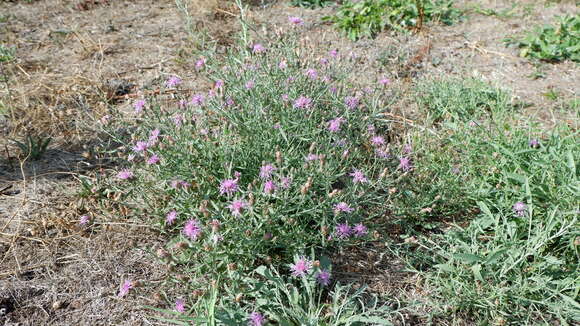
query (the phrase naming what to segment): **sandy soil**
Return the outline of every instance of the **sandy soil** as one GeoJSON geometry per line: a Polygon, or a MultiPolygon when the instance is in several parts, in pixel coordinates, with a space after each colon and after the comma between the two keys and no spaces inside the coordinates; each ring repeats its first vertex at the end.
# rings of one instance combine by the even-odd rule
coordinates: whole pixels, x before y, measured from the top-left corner
{"type": "MultiPolygon", "coordinates": [[[[14,114],[0,120],[0,191],[0,322],[9,325],[160,325],[143,306],[152,305],[168,308],[171,304],[156,296],[167,279],[167,269],[147,251],[163,242],[163,238],[138,220],[126,217],[121,212],[106,214],[93,203],[81,200],[75,193],[79,191],[78,179],[82,174],[95,179],[102,169],[111,168],[90,154],[91,136],[84,127],[114,110],[126,110],[132,99],[142,93],[155,92],[168,77],[175,74],[187,81],[189,88],[204,87],[197,83],[194,65],[198,55],[194,48],[200,43],[185,28],[187,21],[171,0],[71,0],[0,2],[0,43],[16,46],[16,61],[2,65],[9,82],[0,86],[1,99],[12,106],[14,114]],[[31,132],[55,137],[49,150],[40,161],[21,164],[17,158],[18,151],[6,138],[20,139],[31,132]],[[126,298],[117,297],[119,286],[127,278],[146,284],[126,298]],[[78,227],[78,218],[88,213],[95,222],[90,228],[78,227]]],[[[495,84],[512,89],[519,101],[529,104],[526,111],[548,124],[561,119],[577,125],[578,112],[565,107],[580,92],[580,75],[577,64],[570,62],[537,65],[519,57],[516,49],[505,47],[501,39],[520,34],[539,23],[550,22],[554,16],[579,11],[572,1],[565,1],[545,7],[541,1],[521,1],[510,17],[488,16],[472,12],[465,21],[453,26],[429,25],[420,34],[398,35],[383,32],[376,40],[348,41],[320,18],[332,12],[333,8],[312,10],[290,7],[287,2],[257,2],[248,15],[264,35],[290,29],[287,16],[301,16],[305,21],[300,40],[312,55],[323,57],[332,48],[347,56],[361,69],[353,80],[360,85],[375,82],[379,76],[388,76],[399,87],[412,87],[418,79],[445,76],[478,76],[495,84]],[[544,94],[550,90],[556,91],[558,98],[552,101],[544,94]],[[534,79],[529,76],[540,70],[545,77],[534,79]]],[[[205,30],[220,52],[230,44],[236,31],[235,10],[231,5],[208,0],[190,2],[193,33],[205,30]]],[[[387,263],[378,246],[371,249],[355,272],[366,270],[386,277],[359,276],[378,292],[395,294],[400,290],[416,291],[415,280],[402,273],[397,263],[387,263]]],[[[508,0],[479,0],[481,7],[500,10],[511,7],[508,0]]],[[[411,107],[404,114],[411,117],[421,115],[411,107]]],[[[472,1],[458,1],[458,6],[469,7],[472,1]]]]}

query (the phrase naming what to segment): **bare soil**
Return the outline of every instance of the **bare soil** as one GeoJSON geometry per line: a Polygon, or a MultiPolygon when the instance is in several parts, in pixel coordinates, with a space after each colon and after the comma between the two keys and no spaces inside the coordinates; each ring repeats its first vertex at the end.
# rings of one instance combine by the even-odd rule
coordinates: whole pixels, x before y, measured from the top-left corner
{"type": "MultiPolygon", "coordinates": [[[[186,89],[203,88],[193,67],[199,56],[196,47],[200,45],[199,32],[204,31],[220,53],[230,45],[238,28],[235,17],[238,13],[230,2],[189,0],[190,26],[172,0],[69,0],[0,2],[0,43],[16,47],[16,60],[1,65],[7,81],[0,86],[0,100],[10,106],[10,113],[0,119],[0,214],[0,321],[7,325],[161,325],[144,306],[151,305],[171,309],[171,303],[157,296],[168,276],[167,268],[148,251],[165,241],[143,221],[83,200],[75,194],[80,190],[78,179],[82,174],[92,179],[111,168],[92,155],[90,149],[95,141],[87,126],[115,110],[126,111],[135,97],[158,91],[168,76],[177,75],[187,82],[186,89]],[[8,138],[21,139],[29,133],[54,137],[49,150],[39,161],[23,161],[8,138]],[[128,278],[143,284],[124,298],[117,297],[120,284],[128,278]],[[86,213],[92,217],[91,227],[79,227],[78,218],[86,213]]],[[[555,16],[579,11],[573,0],[546,5],[544,1],[525,0],[519,2],[509,16],[486,16],[470,10],[467,19],[453,26],[428,25],[420,33],[404,35],[385,32],[374,40],[349,41],[320,18],[333,12],[333,7],[313,10],[290,7],[287,1],[257,1],[248,14],[259,35],[267,41],[268,35],[290,29],[287,16],[301,16],[305,21],[300,38],[307,54],[323,58],[331,48],[348,57],[360,70],[353,75],[353,83],[362,87],[384,76],[392,78],[394,88],[411,89],[419,79],[452,76],[476,76],[512,90],[518,101],[527,104],[525,111],[547,125],[561,120],[578,127],[578,111],[567,106],[571,100],[578,99],[580,80],[578,64],[567,62],[557,64],[535,63],[519,57],[517,49],[505,47],[502,39],[529,31],[534,26],[552,21],[555,16]],[[550,99],[546,92],[557,93],[557,99],[550,99]],[[533,78],[540,71],[543,77],[533,78]]],[[[345,278],[362,280],[378,293],[421,297],[420,280],[401,272],[403,265],[381,256],[381,247],[374,245],[368,249],[337,256],[338,271],[345,278]],[[349,267],[353,257],[359,257],[359,261],[349,267]]],[[[478,0],[480,7],[499,11],[511,8],[511,0],[478,0]]],[[[413,119],[423,114],[412,106],[401,108],[401,115],[413,119]]],[[[470,8],[474,1],[457,1],[459,7],[470,8]]],[[[420,323],[409,316],[406,321],[420,323]]]]}

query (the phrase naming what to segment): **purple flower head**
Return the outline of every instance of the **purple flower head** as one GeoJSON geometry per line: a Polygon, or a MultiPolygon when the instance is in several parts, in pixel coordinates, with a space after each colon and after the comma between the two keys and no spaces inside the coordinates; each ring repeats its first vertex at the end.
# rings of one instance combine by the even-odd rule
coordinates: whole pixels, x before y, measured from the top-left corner
{"type": "Polygon", "coordinates": [[[185,119],[182,114],[175,114],[173,118],[173,121],[176,127],[180,127],[184,121],[185,119]]]}
{"type": "Polygon", "coordinates": [[[412,168],[412,164],[410,158],[406,157],[401,157],[399,160],[399,167],[402,171],[407,172],[411,170],[412,168]]]}
{"type": "Polygon", "coordinates": [[[512,208],[517,216],[522,217],[523,215],[524,217],[527,210],[527,205],[522,202],[516,202],[513,206],[512,208]]]}
{"type": "Polygon", "coordinates": [[[383,78],[379,80],[379,83],[384,86],[385,86],[391,83],[390,79],[386,78],[383,78]]]}
{"type": "Polygon", "coordinates": [[[249,316],[249,321],[248,325],[251,326],[263,326],[266,321],[265,317],[261,314],[257,312],[252,312],[249,316]]]}
{"type": "Polygon", "coordinates": [[[334,119],[333,119],[328,122],[328,126],[327,129],[332,132],[339,132],[342,123],[345,122],[345,119],[341,117],[339,117],[334,119]]]}
{"type": "Polygon", "coordinates": [[[306,74],[309,78],[313,80],[317,79],[318,75],[317,71],[314,69],[308,69],[306,72],[306,74]]]}
{"type": "Polygon", "coordinates": [[[292,275],[296,277],[301,277],[305,276],[309,273],[312,266],[312,262],[303,257],[300,257],[294,264],[290,266],[291,272],[292,270],[292,275]]]}
{"type": "Polygon", "coordinates": [[[273,129],[280,129],[281,127],[280,123],[276,123],[273,125],[273,129]]]}
{"type": "Polygon", "coordinates": [[[214,87],[217,89],[221,89],[224,85],[224,81],[220,79],[216,80],[214,87]]]}
{"type": "Polygon", "coordinates": [[[226,100],[226,105],[229,106],[233,106],[235,104],[234,100],[230,97],[229,96],[226,100]]]}
{"type": "Polygon", "coordinates": [[[232,215],[237,217],[241,215],[241,210],[247,207],[247,203],[245,201],[241,200],[234,200],[231,204],[227,206],[232,214],[232,215]]]}
{"type": "Polygon", "coordinates": [[[347,107],[352,110],[356,109],[359,105],[360,101],[359,98],[358,98],[354,96],[347,96],[344,102],[347,107]]]}
{"type": "Polygon", "coordinates": [[[255,86],[255,82],[252,80],[250,80],[246,82],[245,87],[245,88],[249,90],[250,89],[254,88],[255,86]]]}
{"type": "Polygon", "coordinates": [[[253,53],[256,54],[262,53],[266,51],[266,48],[261,45],[260,43],[257,43],[253,45],[252,50],[253,53]]]}
{"type": "Polygon", "coordinates": [[[172,225],[175,221],[176,220],[178,215],[177,211],[173,210],[168,213],[167,212],[166,219],[166,224],[168,225],[172,225]]]}
{"type": "Polygon", "coordinates": [[[311,107],[312,103],[312,99],[304,96],[300,96],[299,98],[294,101],[293,107],[296,108],[301,109],[305,108],[307,109],[311,107]]]}
{"type": "Polygon", "coordinates": [[[193,96],[190,102],[190,104],[199,106],[203,105],[205,101],[205,97],[201,94],[197,94],[193,96]]]}
{"type": "Polygon", "coordinates": [[[136,114],[140,113],[143,109],[146,103],[146,101],[141,99],[142,100],[137,100],[134,104],[134,109],[136,114]]]}
{"type": "Polygon", "coordinates": [[[356,237],[362,237],[368,234],[368,230],[366,226],[365,227],[362,223],[358,223],[360,224],[356,224],[353,228],[352,231],[356,237]]]}
{"type": "Polygon", "coordinates": [[[268,179],[271,177],[273,172],[277,170],[278,169],[271,164],[266,164],[260,168],[260,172],[259,174],[260,178],[264,179],[268,179]]]}
{"type": "Polygon", "coordinates": [[[159,163],[160,159],[158,155],[154,154],[147,160],[147,164],[149,165],[153,165],[159,163]]]}
{"type": "Polygon", "coordinates": [[[88,224],[89,220],[90,222],[90,217],[88,215],[84,215],[80,217],[79,223],[80,225],[84,225],[88,224]]]}
{"type": "Polygon", "coordinates": [[[122,179],[120,180],[125,180],[132,179],[134,176],[133,172],[129,170],[125,169],[126,170],[122,170],[117,174],[117,178],[122,179]]]}
{"type": "Polygon", "coordinates": [[[411,154],[413,150],[412,147],[412,145],[407,143],[403,146],[403,150],[402,150],[404,154],[411,154]]]}
{"type": "Polygon", "coordinates": [[[317,273],[316,278],[317,282],[321,285],[323,286],[327,286],[331,283],[330,282],[331,275],[329,271],[322,269],[321,271],[317,273]]]}
{"type": "Polygon", "coordinates": [[[531,139],[529,142],[529,146],[532,148],[538,148],[540,145],[540,143],[538,139],[531,139]]]}
{"type": "Polygon", "coordinates": [[[303,21],[300,17],[290,16],[288,19],[290,23],[296,26],[301,26],[305,23],[303,21]]]}
{"type": "Polygon", "coordinates": [[[219,190],[221,195],[225,194],[230,195],[234,193],[238,190],[238,180],[237,178],[235,179],[228,179],[221,181],[219,190]]]}
{"type": "MultiPolygon", "coordinates": [[[[320,64],[325,65],[329,63],[329,60],[326,58],[322,58],[319,60],[320,64]]],[[[330,81],[328,77],[324,77],[324,81],[327,82],[329,82],[330,81]]]]}
{"type": "Polygon", "coordinates": [[[330,89],[330,92],[333,94],[337,94],[338,90],[338,88],[334,86],[333,85],[330,89]]]}
{"type": "Polygon", "coordinates": [[[129,290],[133,288],[134,286],[133,282],[129,280],[125,280],[123,284],[122,283],[121,288],[118,295],[120,297],[122,297],[128,294],[129,290]]]}
{"type": "Polygon", "coordinates": [[[338,238],[345,239],[351,236],[352,232],[352,230],[348,223],[341,223],[343,224],[338,224],[335,228],[335,233],[338,238]]]}
{"type": "Polygon", "coordinates": [[[289,95],[287,94],[283,94],[282,93],[281,98],[284,102],[287,102],[289,99],[289,95]]]}
{"type": "Polygon", "coordinates": [[[175,301],[175,310],[180,313],[186,312],[185,311],[185,301],[181,299],[179,299],[175,301]]]}
{"type": "Polygon", "coordinates": [[[376,128],[375,127],[374,125],[370,124],[368,124],[367,127],[367,132],[371,134],[375,133],[376,128]]]}
{"type": "Polygon", "coordinates": [[[264,183],[264,193],[266,194],[270,194],[276,191],[277,187],[274,181],[270,180],[269,180],[264,183]]]}
{"type": "Polygon", "coordinates": [[[311,153],[310,153],[306,156],[305,161],[309,162],[310,161],[314,161],[319,159],[320,157],[319,155],[311,153]]]}
{"type": "Polygon", "coordinates": [[[156,128],[157,129],[152,130],[150,134],[149,140],[152,141],[157,140],[160,134],[160,130],[156,128]]]}
{"type": "Polygon", "coordinates": [[[379,158],[386,159],[390,158],[390,155],[388,151],[381,149],[377,149],[376,148],[375,153],[379,158]]]}
{"type": "Polygon", "coordinates": [[[368,182],[368,179],[364,176],[363,172],[357,169],[354,169],[352,173],[348,174],[353,177],[353,182],[356,183],[364,183],[368,182]]]}
{"type": "Polygon", "coordinates": [[[166,87],[170,88],[180,85],[182,81],[179,77],[175,76],[171,76],[166,82],[166,87]]]}
{"type": "Polygon", "coordinates": [[[202,228],[201,230],[200,222],[196,219],[192,219],[194,220],[188,220],[185,225],[183,229],[183,233],[192,240],[196,240],[200,237],[202,233],[202,228]]]}
{"type": "Polygon", "coordinates": [[[282,60],[278,65],[279,69],[283,70],[287,68],[288,67],[287,62],[286,60],[282,60]]]}
{"type": "Polygon", "coordinates": [[[146,150],[147,150],[148,146],[148,142],[142,141],[138,141],[134,147],[132,148],[134,152],[142,152],[146,150]]]}
{"type": "Polygon", "coordinates": [[[332,49],[334,50],[329,51],[329,55],[334,58],[338,57],[338,50],[336,49],[332,49]]]}
{"type": "Polygon", "coordinates": [[[197,60],[195,64],[195,68],[198,70],[202,69],[205,65],[207,60],[205,58],[201,58],[197,60]]]}
{"type": "Polygon", "coordinates": [[[371,138],[371,142],[373,146],[381,146],[385,144],[385,139],[381,136],[374,136],[371,138]]]}
{"type": "Polygon", "coordinates": [[[341,212],[350,213],[354,211],[354,209],[350,207],[347,203],[343,202],[341,202],[334,205],[334,212],[337,213],[341,212]]]}
{"type": "Polygon", "coordinates": [[[292,178],[288,177],[284,177],[282,178],[281,179],[281,187],[284,189],[289,189],[291,185],[292,181],[292,178]]]}

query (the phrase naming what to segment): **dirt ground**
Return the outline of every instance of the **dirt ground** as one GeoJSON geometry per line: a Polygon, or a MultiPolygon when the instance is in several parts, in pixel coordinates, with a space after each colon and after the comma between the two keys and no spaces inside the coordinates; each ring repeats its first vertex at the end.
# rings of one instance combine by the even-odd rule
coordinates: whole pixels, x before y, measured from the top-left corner
{"type": "MultiPolygon", "coordinates": [[[[0,320],[6,325],[161,325],[143,305],[169,306],[156,296],[167,276],[167,269],[148,251],[165,240],[141,221],[124,217],[121,212],[106,214],[93,203],[83,201],[77,195],[81,174],[93,178],[110,167],[91,155],[92,136],[86,127],[115,110],[126,110],[135,96],[156,91],[170,75],[180,76],[190,88],[204,87],[196,81],[195,63],[200,32],[206,31],[208,40],[220,52],[231,43],[238,28],[235,8],[226,2],[193,0],[188,2],[191,21],[187,20],[172,0],[74,0],[0,1],[0,44],[16,47],[16,60],[1,65],[7,81],[0,84],[0,99],[11,111],[0,118],[0,320]],[[39,161],[22,163],[18,158],[18,149],[7,139],[21,139],[29,133],[53,136],[48,152],[39,161]],[[117,297],[120,284],[128,278],[148,285],[124,298],[117,297]],[[89,228],[79,228],[78,219],[82,214],[89,214],[95,223],[89,228]]],[[[348,41],[320,18],[332,12],[333,7],[313,10],[290,7],[287,1],[259,1],[250,9],[249,16],[259,32],[273,33],[280,29],[290,29],[287,16],[300,16],[306,21],[301,36],[302,45],[321,58],[332,48],[347,56],[361,68],[354,80],[360,84],[375,82],[380,75],[390,77],[396,87],[411,87],[418,79],[445,76],[477,76],[494,84],[513,90],[516,100],[526,104],[526,111],[548,125],[563,120],[578,127],[578,110],[568,107],[572,100],[579,100],[580,74],[576,63],[536,64],[519,57],[517,49],[506,48],[502,42],[505,37],[518,35],[538,24],[550,22],[554,16],[579,11],[574,1],[563,1],[546,6],[544,1],[517,1],[518,6],[506,16],[487,16],[473,11],[473,1],[456,1],[459,7],[472,8],[464,21],[453,26],[429,25],[418,34],[400,35],[385,32],[374,40],[348,41]],[[535,79],[530,76],[540,71],[544,77],[535,79]],[[545,95],[547,91],[558,95],[555,99],[545,95]]],[[[404,275],[393,277],[399,267],[384,262],[384,256],[368,255],[363,265],[372,263],[373,273],[390,277],[363,277],[375,288],[390,294],[416,281],[404,275]]],[[[511,0],[478,0],[480,7],[499,10],[511,8],[511,0]]],[[[402,113],[412,118],[421,114],[411,107],[402,113]]]]}

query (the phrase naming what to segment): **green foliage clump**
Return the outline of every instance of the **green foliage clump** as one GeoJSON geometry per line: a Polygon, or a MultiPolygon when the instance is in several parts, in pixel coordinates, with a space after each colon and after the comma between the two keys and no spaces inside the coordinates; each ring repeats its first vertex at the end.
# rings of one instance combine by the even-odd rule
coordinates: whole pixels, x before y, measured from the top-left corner
{"type": "Polygon", "coordinates": [[[39,160],[45,153],[49,145],[53,138],[39,136],[27,135],[24,141],[20,141],[14,140],[15,145],[19,148],[21,152],[21,156],[27,159],[34,160],[39,160]]]}
{"type": "Polygon", "coordinates": [[[566,60],[570,60],[576,62],[580,62],[580,15],[566,16],[558,18],[556,26],[548,25],[538,28],[532,33],[530,33],[521,39],[507,38],[504,42],[515,45],[520,48],[520,56],[551,62],[558,62],[566,60]]]}
{"type": "Polygon", "coordinates": [[[323,7],[335,2],[337,1],[333,0],[292,0],[291,3],[294,6],[304,7],[308,8],[312,8],[323,7]]]}
{"type": "Polygon", "coordinates": [[[362,0],[357,2],[348,1],[341,6],[336,14],[325,18],[325,19],[334,23],[336,27],[347,35],[351,40],[356,40],[362,37],[374,37],[380,32],[386,29],[392,29],[398,31],[405,31],[410,28],[417,27],[421,19],[425,22],[437,20],[449,26],[460,18],[461,12],[457,9],[453,7],[453,0],[419,0],[415,1],[411,0],[362,0]]]}
{"type": "Polygon", "coordinates": [[[15,56],[15,48],[11,47],[3,46],[5,45],[0,44],[0,63],[8,62],[14,60],[15,56]]]}

